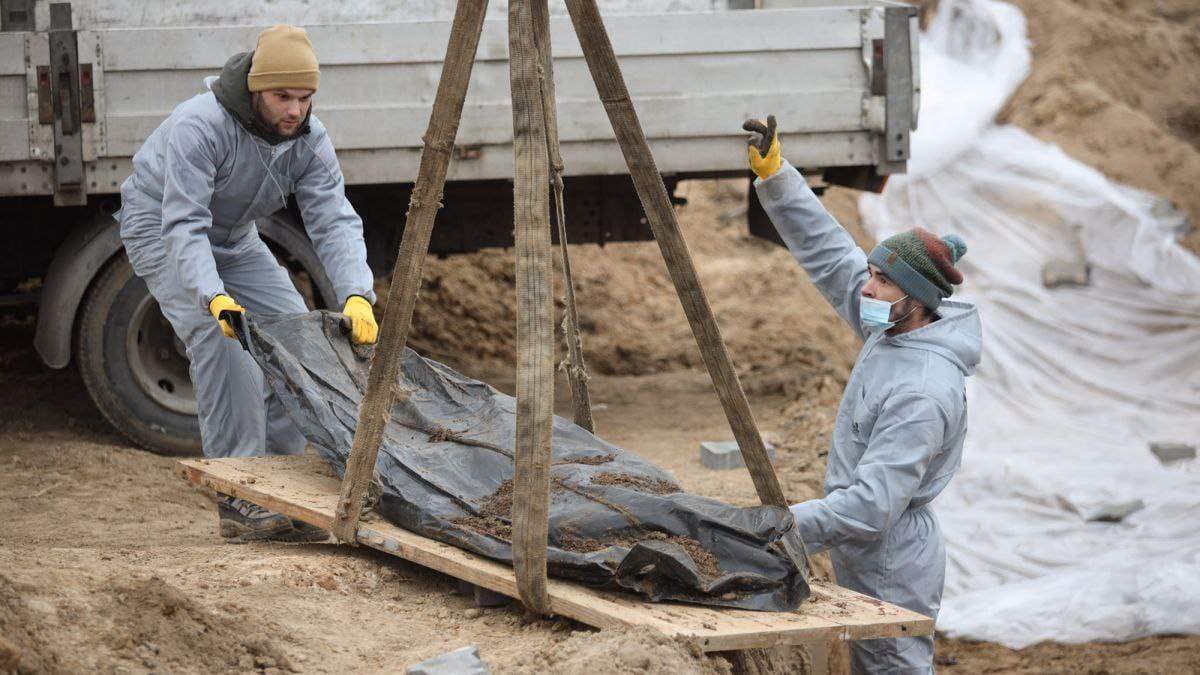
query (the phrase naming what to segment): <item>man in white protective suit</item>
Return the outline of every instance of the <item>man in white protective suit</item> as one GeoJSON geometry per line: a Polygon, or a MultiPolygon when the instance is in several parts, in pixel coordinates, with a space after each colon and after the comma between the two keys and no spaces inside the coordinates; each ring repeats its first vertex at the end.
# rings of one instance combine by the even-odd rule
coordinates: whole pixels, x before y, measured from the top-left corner
{"type": "MultiPolygon", "coordinates": [[[[833,430],[825,478],[824,497],[791,506],[796,525],[810,554],[829,550],[838,584],[937,619],[944,584],[945,552],[942,533],[929,503],[943,490],[959,466],[967,425],[965,381],[980,361],[982,338],[980,318],[974,305],[946,300],[963,280],[955,264],[966,253],[966,243],[954,234],[939,238],[920,227],[886,238],[867,256],[822,205],[799,172],[782,159],[773,116],[766,122],[748,120],[743,128],[752,133],[749,156],[758,198],[792,254],[834,309],[865,342],[846,385],[833,430]]],[[[854,673],[932,673],[934,640],[932,636],[854,642],[851,656],[854,673]]]]}
{"type": "MultiPolygon", "coordinates": [[[[240,347],[227,320],[244,312],[259,318],[309,311],[288,275],[259,236],[254,221],[285,207],[294,194],[307,232],[350,322],[353,343],[374,343],[378,330],[373,314],[373,275],[367,265],[361,220],[345,197],[343,178],[331,141],[310,106],[319,84],[319,65],[305,30],[281,24],[261,31],[255,50],[230,57],[219,77],[205,79],[210,90],[182,102],[133,156],[134,172],[122,185],[121,234],[132,268],[144,281],[186,349],[197,399],[202,447],[208,458],[301,453],[306,444],[264,382],[262,371],[240,347]]],[[[303,541],[326,538],[325,532],[239,499],[223,496],[219,502],[219,530],[228,541],[277,540],[303,541]]]]}

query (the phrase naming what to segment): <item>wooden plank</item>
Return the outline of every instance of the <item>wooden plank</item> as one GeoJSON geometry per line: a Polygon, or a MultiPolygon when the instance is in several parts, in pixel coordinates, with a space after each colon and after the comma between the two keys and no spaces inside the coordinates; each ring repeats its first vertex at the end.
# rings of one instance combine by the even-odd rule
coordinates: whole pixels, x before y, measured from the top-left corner
{"type": "MultiPolygon", "coordinates": [[[[813,583],[813,597],[795,612],[753,612],[674,603],[647,603],[634,594],[597,590],[551,577],[548,584],[551,612],[599,628],[642,625],[672,636],[694,636],[705,651],[723,651],[847,639],[932,635],[934,620],[826,583],[813,583]]],[[[176,473],[193,483],[248,500],[285,515],[326,529],[331,526],[340,483],[317,456],[209,459],[181,460],[176,473]]],[[[402,529],[381,519],[374,518],[360,522],[358,542],[510,597],[519,597],[511,567],[402,529]]]]}
{"type": "MultiPolygon", "coordinates": [[[[851,8],[814,8],[723,12],[691,12],[613,16],[608,19],[614,35],[614,47],[620,56],[697,53],[761,53],[805,49],[861,49],[859,10],[851,8]]],[[[112,29],[102,32],[105,71],[192,68],[219,69],[231,54],[251,49],[262,26],[112,29]]],[[[450,21],[407,21],[308,26],[307,30],[323,66],[411,62],[441,62],[450,30],[450,21]]],[[[478,61],[508,61],[507,27],[505,19],[486,20],[478,52],[478,61]]],[[[552,17],[551,32],[557,58],[579,58],[582,52],[567,17],[552,17]]]]}

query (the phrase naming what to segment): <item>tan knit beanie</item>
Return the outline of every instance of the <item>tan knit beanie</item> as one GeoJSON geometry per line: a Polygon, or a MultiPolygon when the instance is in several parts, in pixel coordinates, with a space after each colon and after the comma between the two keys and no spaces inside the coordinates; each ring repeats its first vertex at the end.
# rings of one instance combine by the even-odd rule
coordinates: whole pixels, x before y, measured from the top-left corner
{"type": "Polygon", "coordinates": [[[313,47],[304,29],[286,24],[279,24],[263,30],[259,35],[247,81],[249,91],[254,92],[283,89],[306,89],[316,91],[319,83],[319,68],[313,47]]]}

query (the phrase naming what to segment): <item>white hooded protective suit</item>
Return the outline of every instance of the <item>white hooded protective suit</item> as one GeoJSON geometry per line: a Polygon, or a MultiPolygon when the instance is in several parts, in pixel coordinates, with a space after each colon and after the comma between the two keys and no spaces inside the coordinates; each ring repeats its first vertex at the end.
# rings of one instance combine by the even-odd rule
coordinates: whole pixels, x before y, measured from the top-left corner
{"type": "MultiPolygon", "coordinates": [[[[980,360],[982,333],[977,310],[970,304],[945,300],[937,310],[938,320],[916,330],[889,338],[883,329],[867,334],[859,323],[860,292],[869,278],[867,256],[821,204],[800,173],[786,163],[767,180],[756,180],[757,195],[790,251],[840,316],[865,340],[846,386],[833,431],[825,479],[824,498],[795,505],[791,509],[809,553],[830,550],[838,584],[937,619],[946,565],[943,537],[930,505],[959,466],[967,424],[966,380],[980,360]]],[[[855,673],[932,673],[933,643],[932,637],[858,641],[852,647],[852,664],[855,673]]]]}

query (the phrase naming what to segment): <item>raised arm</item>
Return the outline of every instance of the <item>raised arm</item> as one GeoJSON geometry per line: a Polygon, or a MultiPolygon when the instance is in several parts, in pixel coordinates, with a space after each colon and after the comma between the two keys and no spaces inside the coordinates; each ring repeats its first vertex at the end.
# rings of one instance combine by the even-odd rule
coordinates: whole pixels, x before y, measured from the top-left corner
{"type": "Polygon", "coordinates": [[[860,291],[869,278],[867,257],[850,235],[826,210],[800,173],[784,160],[777,171],[766,179],[756,179],[755,187],[761,203],[788,248],[826,299],[859,336],[865,338],[859,319],[860,291]]]}
{"type": "Polygon", "coordinates": [[[860,337],[866,337],[859,319],[860,291],[869,278],[866,254],[854,244],[854,240],[826,210],[809,187],[802,175],[782,158],[775,117],[771,114],[766,121],[750,119],[743,124],[743,129],[751,133],[747,150],[750,167],[758,177],[754,184],[761,203],[788,248],[827,300],[860,337]]]}

